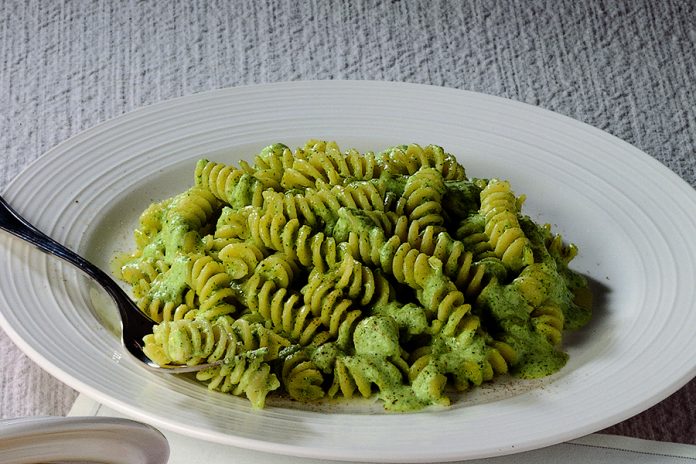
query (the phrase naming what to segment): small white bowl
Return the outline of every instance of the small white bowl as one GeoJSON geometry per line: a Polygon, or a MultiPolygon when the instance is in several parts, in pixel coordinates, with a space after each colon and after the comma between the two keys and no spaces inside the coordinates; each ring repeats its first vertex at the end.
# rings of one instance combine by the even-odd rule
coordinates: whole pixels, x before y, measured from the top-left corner
{"type": "Polygon", "coordinates": [[[164,464],[168,461],[170,450],[167,440],[157,429],[142,423],[126,419],[102,417],[27,417],[0,421],[0,461],[4,464],[33,464],[41,462],[74,461],[108,464],[164,464]]]}

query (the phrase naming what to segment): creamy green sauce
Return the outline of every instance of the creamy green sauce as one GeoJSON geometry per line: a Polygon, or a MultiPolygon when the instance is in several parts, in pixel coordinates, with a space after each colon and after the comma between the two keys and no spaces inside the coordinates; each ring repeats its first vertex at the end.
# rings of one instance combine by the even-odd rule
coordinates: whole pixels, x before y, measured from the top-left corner
{"type": "Polygon", "coordinates": [[[512,372],[524,378],[537,378],[552,374],[562,368],[568,356],[549,343],[547,339],[540,334],[536,332],[530,319],[530,314],[533,310],[520,294],[513,284],[503,285],[499,283],[494,279],[484,289],[479,296],[477,301],[482,317],[493,319],[501,332],[493,336],[509,344],[517,351],[519,356],[517,364],[513,366],[512,372]]]}
{"type": "Polygon", "coordinates": [[[178,301],[188,287],[187,279],[190,274],[190,270],[191,262],[190,258],[184,255],[180,255],[175,258],[173,263],[167,271],[161,274],[156,278],[152,282],[149,294],[152,299],[159,299],[163,301],[178,301]]]}
{"type": "Polygon", "coordinates": [[[357,325],[354,332],[353,337],[356,353],[360,355],[367,355],[388,357],[400,355],[399,330],[395,320],[388,316],[370,316],[361,320],[357,325]]]}

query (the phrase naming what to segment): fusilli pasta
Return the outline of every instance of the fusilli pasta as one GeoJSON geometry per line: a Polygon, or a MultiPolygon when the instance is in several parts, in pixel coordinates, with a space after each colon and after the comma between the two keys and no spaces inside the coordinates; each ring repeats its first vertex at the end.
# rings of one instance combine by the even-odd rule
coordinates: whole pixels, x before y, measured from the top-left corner
{"type": "Polygon", "coordinates": [[[564,331],[581,327],[590,319],[590,294],[585,279],[567,266],[579,250],[520,212],[524,198],[515,196],[508,181],[494,179],[469,179],[457,158],[435,145],[400,145],[378,152],[341,151],[337,143],[313,139],[295,150],[277,142],[237,166],[201,159],[195,166],[193,183],[183,193],[153,204],[142,213],[134,235],[135,250],[114,260],[115,275],[130,285],[139,307],[157,323],[144,339],[144,351],[156,364],[189,365],[220,362],[195,376],[213,390],[246,396],[254,407],[264,407],[268,397],[282,393],[299,402],[378,395],[387,410],[404,411],[451,404],[450,391],[463,391],[508,373],[527,378],[546,376],[561,368],[567,359],[562,347],[564,331]]]}

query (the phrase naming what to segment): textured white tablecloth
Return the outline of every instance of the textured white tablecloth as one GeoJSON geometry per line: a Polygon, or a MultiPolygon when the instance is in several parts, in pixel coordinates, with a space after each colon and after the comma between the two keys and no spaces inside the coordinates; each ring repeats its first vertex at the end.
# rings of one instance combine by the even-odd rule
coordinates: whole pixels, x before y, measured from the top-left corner
{"type": "MultiPolygon", "coordinates": [[[[530,103],[576,118],[618,136],[658,159],[696,187],[696,3],[691,1],[474,1],[466,2],[420,1],[349,2],[331,1],[146,1],[142,2],[5,0],[0,3],[0,192],[26,166],[52,146],[85,129],[141,106],[209,89],[246,84],[309,79],[372,79],[424,83],[484,92],[530,103]]],[[[66,414],[77,394],[34,365],[0,331],[0,417],[66,414]]],[[[650,410],[608,431],[650,439],[696,443],[696,381],[650,410]]]]}

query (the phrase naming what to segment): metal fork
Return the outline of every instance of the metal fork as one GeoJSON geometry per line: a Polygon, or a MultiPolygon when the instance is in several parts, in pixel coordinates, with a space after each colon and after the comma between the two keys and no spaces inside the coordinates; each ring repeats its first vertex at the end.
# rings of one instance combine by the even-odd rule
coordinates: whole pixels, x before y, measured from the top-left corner
{"type": "Polygon", "coordinates": [[[2,196],[0,196],[0,228],[21,239],[33,245],[43,252],[60,258],[80,269],[97,283],[101,285],[114,300],[119,310],[121,321],[121,342],[125,349],[135,358],[146,366],[149,370],[173,374],[196,372],[222,363],[224,361],[190,366],[186,365],[160,365],[151,360],[143,351],[143,336],[152,333],[153,326],[157,323],[141,311],[121,287],[108,275],[98,267],[84,258],[48,236],[36,228],[12,209],[2,196]]]}

